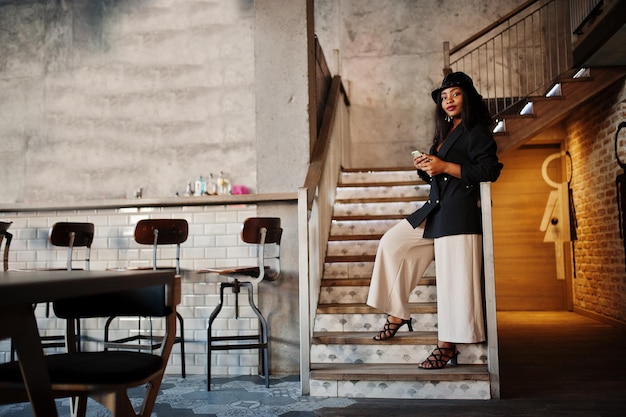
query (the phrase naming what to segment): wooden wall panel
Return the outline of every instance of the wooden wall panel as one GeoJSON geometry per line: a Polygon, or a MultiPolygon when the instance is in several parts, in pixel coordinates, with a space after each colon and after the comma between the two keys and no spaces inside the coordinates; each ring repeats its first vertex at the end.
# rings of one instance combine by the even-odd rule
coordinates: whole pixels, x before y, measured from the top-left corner
{"type": "MultiPolygon", "coordinates": [[[[559,151],[558,146],[542,146],[540,147],[524,147],[506,154],[501,159],[504,165],[501,177],[492,185],[495,268],[497,309],[502,311],[507,310],[565,310],[565,281],[556,279],[555,249],[553,243],[543,242],[545,232],[539,231],[549,194],[553,189],[544,182],[541,175],[542,163],[547,156],[559,151]]],[[[550,176],[554,181],[559,179],[558,162],[552,162],[549,167],[550,176]]]]}

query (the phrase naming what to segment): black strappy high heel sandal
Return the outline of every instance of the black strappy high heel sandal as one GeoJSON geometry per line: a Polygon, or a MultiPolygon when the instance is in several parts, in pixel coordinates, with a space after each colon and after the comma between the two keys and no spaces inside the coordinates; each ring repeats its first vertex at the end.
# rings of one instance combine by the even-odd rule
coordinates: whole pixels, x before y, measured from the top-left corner
{"type": "Polygon", "coordinates": [[[373,340],[380,341],[388,340],[394,337],[397,332],[402,326],[406,324],[408,326],[408,330],[412,332],[413,331],[412,322],[411,318],[405,320],[403,319],[400,323],[396,323],[390,322],[389,317],[391,316],[387,316],[387,319],[383,329],[377,335],[373,337],[373,340]]]}
{"type": "Polygon", "coordinates": [[[434,349],[427,359],[418,365],[418,368],[427,370],[431,370],[442,369],[448,365],[453,366],[457,366],[458,362],[457,358],[458,358],[459,353],[456,349],[455,344],[450,347],[442,347],[438,346],[434,348],[434,349]],[[424,365],[428,364],[428,366],[424,365]]]}

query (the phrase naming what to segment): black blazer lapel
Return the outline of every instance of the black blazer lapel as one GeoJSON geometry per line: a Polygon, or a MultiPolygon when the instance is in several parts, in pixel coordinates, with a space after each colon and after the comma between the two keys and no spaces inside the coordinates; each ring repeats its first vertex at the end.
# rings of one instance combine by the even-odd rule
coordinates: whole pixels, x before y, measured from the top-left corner
{"type": "Polygon", "coordinates": [[[458,125],[450,134],[443,143],[439,151],[436,151],[434,146],[430,152],[434,152],[434,154],[442,159],[446,160],[446,156],[448,152],[460,137],[462,134],[462,125],[458,125]]]}

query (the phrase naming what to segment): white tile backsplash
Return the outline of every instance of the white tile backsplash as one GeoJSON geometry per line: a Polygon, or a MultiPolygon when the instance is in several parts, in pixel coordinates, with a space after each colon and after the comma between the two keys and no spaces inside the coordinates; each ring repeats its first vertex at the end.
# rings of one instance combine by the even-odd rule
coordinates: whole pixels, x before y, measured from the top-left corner
{"type": "MultiPolygon", "coordinates": [[[[151,264],[152,250],[134,243],[133,236],[135,224],[138,220],[151,217],[184,218],[189,221],[189,238],[181,246],[181,266],[183,270],[183,295],[179,311],[185,319],[186,355],[187,374],[206,373],[206,334],[209,316],[219,301],[219,286],[214,283],[205,283],[210,276],[206,274],[197,274],[194,270],[219,265],[236,265],[254,263],[253,251],[239,237],[243,219],[257,215],[256,205],[191,206],[172,208],[148,208],[94,209],[47,212],[29,212],[7,213],[1,215],[12,220],[11,231],[14,235],[9,260],[10,269],[22,269],[64,267],[67,255],[66,249],[52,247],[47,241],[50,228],[56,221],[87,221],[95,224],[95,235],[91,252],[91,270],[100,270],[133,266],[147,266],[151,264]]],[[[227,288],[224,307],[213,328],[230,334],[249,333],[258,328],[258,320],[249,307],[245,290],[240,295],[240,318],[234,319],[234,299],[227,288]]],[[[257,375],[258,356],[256,351],[245,350],[213,351],[212,363],[219,363],[218,367],[213,368],[213,374],[239,375],[243,374],[257,375]]],[[[45,306],[41,305],[35,310],[42,333],[47,334],[63,334],[66,323],[53,317],[45,318],[45,306]]],[[[103,320],[89,319],[82,326],[83,335],[90,339],[102,340],[103,320]]],[[[136,321],[116,320],[112,327],[114,336],[128,336],[130,332],[136,332],[136,321]]],[[[181,374],[181,362],[179,345],[175,345],[167,369],[167,374],[181,374]]],[[[174,265],[175,248],[158,249],[159,265],[174,265]]],[[[9,360],[9,343],[0,343],[0,357],[5,361],[9,360]]],[[[76,249],[73,258],[80,268],[85,255],[84,249],[76,249]]],[[[154,328],[160,327],[155,321],[154,328]]]]}

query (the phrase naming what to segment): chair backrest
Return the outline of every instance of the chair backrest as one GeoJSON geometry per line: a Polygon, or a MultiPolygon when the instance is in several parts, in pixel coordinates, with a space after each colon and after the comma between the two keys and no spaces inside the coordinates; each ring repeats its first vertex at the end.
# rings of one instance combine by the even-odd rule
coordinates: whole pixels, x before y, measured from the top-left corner
{"type": "Polygon", "coordinates": [[[51,228],[49,236],[49,241],[53,246],[64,247],[68,247],[67,269],[72,271],[72,265],[73,249],[76,247],[86,247],[85,269],[90,269],[90,251],[94,236],[94,224],[83,222],[57,222],[51,228]]]}
{"type": "Polygon", "coordinates": [[[0,221],[0,247],[4,239],[5,243],[3,259],[3,267],[4,271],[8,271],[8,262],[10,245],[12,240],[13,235],[7,230],[13,222],[0,221]]]}
{"type": "Polygon", "coordinates": [[[175,259],[176,265],[176,273],[180,274],[180,244],[186,241],[188,237],[188,222],[184,219],[142,219],[137,224],[135,228],[134,237],[135,241],[140,244],[152,245],[153,249],[152,264],[153,269],[157,269],[157,246],[162,245],[172,244],[176,245],[176,255],[175,259]]]}
{"type": "Polygon", "coordinates": [[[56,316],[63,319],[100,318],[116,316],[124,316],[129,317],[144,316],[165,317],[170,311],[166,298],[166,292],[164,286],[155,286],[135,290],[74,298],[60,300],[53,302],[53,308],[56,316]]]}
{"type": "MultiPolygon", "coordinates": [[[[68,380],[63,376],[57,397],[66,397],[74,391],[96,394],[95,398],[108,408],[114,410],[113,415],[133,415],[149,417],[153,409],[176,336],[176,306],[181,302],[181,276],[176,276],[171,287],[161,285],[133,290],[53,301],[53,308],[58,317],[66,318],[67,325],[66,332],[68,352],[65,356],[70,360],[73,355],[86,355],[95,354],[102,364],[94,365],[94,359],[88,356],[77,361],[69,361],[67,366],[76,380],[68,380]],[[87,318],[134,316],[165,316],[165,331],[162,342],[156,355],[129,351],[79,352],[76,334],[76,319],[87,318]],[[140,385],[145,387],[140,412],[129,414],[129,410],[120,410],[130,403],[126,389],[140,385]],[[101,369],[105,363],[110,363],[110,367],[104,366],[108,371],[107,378],[122,378],[114,380],[104,379],[93,383],[89,378],[94,379],[89,370],[95,366],[101,374],[101,369]],[[101,394],[112,393],[115,399],[101,394]],[[158,368],[153,364],[158,358],[158,368]],[[78,364],[82,369],[75,369],[78,364]],[[137,378],[147,378],[142,381],[137,378]],[[146,376],[148,370],[151,374],[146,376]]],[[[78,415],[86,415],[86,397],[76,403],[77,409],[83,411],[78,415]]]]}
{"type": "Polygon", "coordinates": [[[258,282],[263,279],[270,280],[275,280],[279,278],[280,272],[280,246],[282,235],[282,231],[280,218],[268,217],[252,217],[244,220],[241,237],[244,242],[252,244],[257,244],[257,259],[259,270],[258,282]]]}

